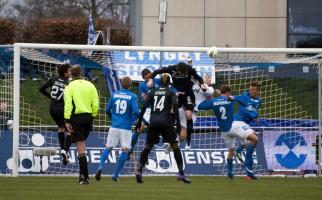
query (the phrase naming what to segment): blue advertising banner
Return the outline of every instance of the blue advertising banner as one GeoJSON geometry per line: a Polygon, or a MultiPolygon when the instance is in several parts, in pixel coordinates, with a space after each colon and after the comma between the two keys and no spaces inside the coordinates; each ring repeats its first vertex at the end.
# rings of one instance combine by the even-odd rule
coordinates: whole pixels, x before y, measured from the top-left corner
{"type": "Polygon", "coordinates": [[[208,75],[212,77],[212,83],[215,83],[215,78],[214,65],[215,61],[206,54],[208,53],[194,52],[168,52],[136,51],[113,51],[113,60],[118,70],[117,70],[120,77],[126,76],[130,76],[133,80],[142,81],[141,72],[145,67],[153,71],[161,67],[165,67],[169,65],[173,65],[182,62],[186,62],[188,58],[192,60],[192,65],[197,71],[200,76],[208,75]],[[161,63],[161,57],[162,59],[162,66],[161,63]]]}
{"type": "MultiPolygon", "coordinates": [[[[259,140],[254,157],[254,170],[258,173],[267,173],[267,170],[290,169],[311,170],[317,169],[315,158],[315,151],[314,140],[319,131],[304,131],[300,132],[277,130],[265,130],[259,133],[259,140]]],[[[78,167],[77,152],[75,146],[72,146],[70,153],[70,163],[66,166],[62,165],[58,146],[57,133],[53,132],[39,133],[22,133],[20,135],[20,144],[19,157],[20,161],[19,174],[38,174],[42,171],[49,174],[78,174],[78,167]],[[43,156],[40,163],[40,157],[34,155],[32,150],[36,147],[48,147],[51,146],[57,147],[57,154],[53,156],[43,156]]],[[[197,133],[192,135],[192,148],[186,151],[181,143],[181,148],[184,164],[184,168],[187,174],[198,175],[224,175],[226,172],[226,160],[228,151],[220,134],[214,134],[214,132],[208,133],[197,133]]],[[[149,156],[149,163],[146,167],[145,173],[150,174],[173,174],[178,172],[175,160],[172,152],[166,154],[163,143],[159,142],[149,156]]],[[[87,155],[90,174],[94,174],[97,170],[101,154],[105,147],[107,134],[99,132],[92,132],[87,140],[87,155]]],[[[0,173],[5,174],[10,172],[12,158],[12,132],[2,130],[0,140],[1,151],[0,156],[0,173]]],[[[135,151],[134,158],[126,163],[121,175],[133,175],[140,153],[143,150],[146,134],[141,134],[135,151]]],[[[106,166],[103,170],[103,174],[113,175],[121,150],[117,148],[112,151],[108,159],[106,166]]],[[[243,174],[240,161],[234,160],[236,174],[243,174]]]]}
{"type": "MultiPolygon", "coordinates": [[[[45,173],[62,174],[77,174],[78,170],[77,159],[77,152],[74,145],[70,151],[70,163],[66,166],[62,165],[58,146],[57,133],[47,133],[46,134],[38,133],[31,134],[27,133],[20,133],[20,147],[19,154],[20,160],[19,173],[24,174],[38,174],[42,169],[45,173]],[[34,155],[32,150],[36,147],[47,147],[54,142],[57,149],[57,154],[53,156],[43,156],[40,164],[40,157],[34,155]]],[[[194,134],[192,140],[192,148],[187,151],[182,143],[181,147],[185,170],[187,174],[202,175],[218,175],[224,173],[226,160],[228,154],[228,150],[225,146],[222,137],[218,134],[207,133],[203,134],[194,134]]],[[[149,155],[149,163],[146,167],[146,173],[151,174],[170,174],[178,172],[173,153],[166,154],[164,144],[160,142],[149,155]]],[[[92,132],[86,142],[87,146],[87,155],[89,166],[89,173],[94,174],[98,167],[101,152],[104,151],[107,134],[96,132],[92,132]]],[[[0,173],[8,173],[11,168],[12,146],[12,134],[9,130],[1,133],[0,144],[3,150],[0,157],[0,173]]],[[[133,174],[135,167],[141,151],[143,150],[146,134],[141,134],[135,152],[134,157],[131,161],[127,161],[122,173],[128,175],[133,174]]],[[[107,164],[103,171],[104,174],[113,174],[117,161],[121,153],[121,149],[114,149],[109,156],[107,164]]],[[[255,163],[260,162],[265,163],[265,158],[263,152],[258,152],[262,158],[255,158],[255,163]]],[[[265,164],[261,168],[266,169],[265,164]]],[[[240,165],[236,159],[235,163],[240,165]]]]}

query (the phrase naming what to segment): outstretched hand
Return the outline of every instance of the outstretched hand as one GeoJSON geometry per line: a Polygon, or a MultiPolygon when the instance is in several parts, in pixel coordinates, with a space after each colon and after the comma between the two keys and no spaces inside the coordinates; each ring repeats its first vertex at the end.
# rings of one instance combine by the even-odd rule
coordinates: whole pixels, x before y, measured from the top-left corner
{"type": "Polygon", "coordinates": [[[146,86],[147,84],[147,87],[151,88],[153,85],[153,79],[151,79],[147,82],[146,86]]]}
{"type": "Polygon", "coordinates": [[[142,122],[139,120],[136,125],[134,129],[135,132],[139,132],[140,131],[142,122]]]}
{"type": "Polygon", "coordinates": [[[228,96],[228,100],[233,101],[234,99],[234,97],[232,96],[228,96]]]}
{"type": "Polygon", "coordinates": [[[65,126],[69,133],[70,133],[74,132],[73,128],[71,124],[66,122],[65,125],[65,126]]]}
{"type": "Polygon", "coordinates": [[[200,87],[201,88],[204,93],[208,88],[206,84],[201,84],[200,87]]]}
{"type": "Polygon", "coordinates": [[[176,92],[176,96],[184,95],[186,93],[184,92],[176,92]]]}

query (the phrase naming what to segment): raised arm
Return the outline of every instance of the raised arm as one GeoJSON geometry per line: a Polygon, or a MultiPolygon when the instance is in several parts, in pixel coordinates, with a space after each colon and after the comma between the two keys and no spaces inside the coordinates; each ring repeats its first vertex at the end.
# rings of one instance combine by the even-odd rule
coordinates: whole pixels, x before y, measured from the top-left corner
{"type": "Polygon", "coordinates": [[[203,78],[197,74],[196,70],[190,66],[189,68],[189,72],[191,75],[192,76],[200,83],[198,84],[204,84],[203,78]]]}
{"type": "Polygon", "coordinates": [[[173,65],[171,65],[167,67],[162,67],[159,69],[155,70],[152,74],[152,79],[156,77],[156,75],[164,73],[169,73],[171,76],[173,68],[176,66],[173,65]]]}
{"type": "Polygon", "coordinates": [[[145,102],[144,101],[147,95],[147,91],[148,93],[146,86],[145,87],[145,82],[141,82],[143,83],[140,83],[139,88],[139,94],[141,94],[140,99],[141,97],[141,102],[145,102]]]}
{"type": "Polygon", "coordinates": [[[244,94],[237,96],[230,96],[229,95],[228,100],[233,101],[235,101],[239,103],[240,105],[245,106],[246,106],[245,97],[244,99],[244,94]]]}
{"type": "Polygon", "coordinates": [[[48,93],[47,88],[50,88],[52,85],[52,81],[51,79],[43,83],[39,89],[39,90],[41,93],[49,98],[51,98],[51,96],[49,92],[48,93]]]}
{"type": "Polygon", "coordinates": [[[173,109],[174,114],[176,121],[177,132],[179,132],[180,134],[181,127],[179,115],[178,100],[178,99],[175,93],[171,93],[171,102],[173,109]]]}
{"type": "Polygon", "coordinates": [[[137,96],[135,95],[133,95],[132,104],[132,108],[133,114],[135,117],[135,119],[138,118],[140,113],[138,107],[137,96]]]}
{"type": "Polygon", "coordinates": [[[147,97],[144,102],[143,107],[142,105],[141,111],[139,115],[137,124],[135,128],[135,131],[137,131],[141,128],[141,124],[143,119],[143,116],[145,112],[147,107],[148,107],[151,102],[153,98],[153,94],[152,93],[154,92],[149,92],[151,93],[148,93],[147,97]]]}
{"type": "Polygon", "coordinates": [[[211,101],[213,100],[205,100],[207,101],[203,101],[203,102],[199,104],[198,109],[199,110],[208,110],[212,109],[213,102],[211,101]]]}
{"type": "Polygon", "coordinates": [[[204,94],[207,99],[211,99],[214,93],[214,88],[210,86],[211,87],[208,86],[205,92],[204,93],[204,94]]]}

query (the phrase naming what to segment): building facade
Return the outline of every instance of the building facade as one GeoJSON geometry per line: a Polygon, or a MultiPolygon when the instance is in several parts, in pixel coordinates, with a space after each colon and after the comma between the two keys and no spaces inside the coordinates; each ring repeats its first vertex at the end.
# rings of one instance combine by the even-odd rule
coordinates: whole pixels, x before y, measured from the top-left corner
{"type": "MultiPolygon", "coordinates": [[[[299,46],[296,42],[303,40],[319,37],[322,32],[322,24],[321,27],[321,32],[319,30],[318,20],[322,15],[322,1],[318,0],[216,0],[165,0],[168,2],[167,17],[167,21],[164,27],[164,46],[187,46],[206,47],[210,46],[225,47],[268,47],[278,48],[299,46]],[[313,10],[316,17],[310,15],[313,10]]],[[[159,6],[160,0],[136,0],[136,11],[140,14],[136,18],[136,33],[135,44],[139,45],[160,46],[160,24],[158,24],[159,6]]]]}

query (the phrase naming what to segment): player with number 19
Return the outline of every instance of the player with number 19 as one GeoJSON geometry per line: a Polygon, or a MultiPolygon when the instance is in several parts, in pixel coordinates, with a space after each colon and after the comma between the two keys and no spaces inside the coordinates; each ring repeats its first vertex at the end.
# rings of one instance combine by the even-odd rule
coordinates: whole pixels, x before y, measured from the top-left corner
{"type": "Polygon", "coordinates": [[[109,155],[112,149],[116,147],[119,143],[122,149],[122,152],[118,161],[116,170],[112,178],[114,181],[118,181],[119,174],[124,165],[126,160],[128,156],[128,152],[131,146],[132,130],[131,132],[133,118],[134,120],[139,116],[139,112],[136,94],[129,91],[131,87],[132,83],[131,78],[126,76],[121,79],[122,90],[117,91],[113,94],[109,100],[106,108],[106,112],[108,116],[112,118],[111,125],[107,139],[106,148],[101,155],[99,167],[96,173],[95,177],[98,182],[101,178],[102,170],[109,155]]]}
{"type": "Polygon", "coordinates": [[[50,79],[43,83],[39,90],[44,95],[51,99],[50,109],[50,113],[52,117],[56,123],[58,127],[58,137],[61,149],[61,153],[63,164],[67,165],[68,161],[68,157],[67,153],[71,145],[71,136],[68,132],[65,140],[65,136],[64,107],[64,91],[71,77],[71,65],[65,64],[58,68],[58,78],[55,77],[50,79]],[[50,88],[50,92],[47,91],[47,88],[50,88]]]}

